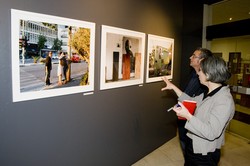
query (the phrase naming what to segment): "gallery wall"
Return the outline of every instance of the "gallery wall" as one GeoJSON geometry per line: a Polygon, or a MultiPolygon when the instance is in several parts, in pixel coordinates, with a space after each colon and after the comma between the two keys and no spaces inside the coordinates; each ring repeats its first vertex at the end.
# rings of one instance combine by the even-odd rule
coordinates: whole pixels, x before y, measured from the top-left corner
{"type": "MultiPolygon", "coordinates": [[[[176,96],[171,91],[162,93],[160,89],[165,86],[163,82],[145,83],[137,85],[104,90],[100,90],[101,38],[101,25],[107,25],[150,34],[173,38],[175,46],[174,53],[174,67],[173,82],[180,85],[181,66],[183,47],[182,39],[183,25],[188,24],[183,21],[183,9],[187,9],[186,12],[193,11],[193,7],[185,8],[182,0],[171,1],[161,0],[105,0],[73,0],[69,1],[63,0],[56,0],[52,1],[46,0],[1,0],[0,13],[0,85],[0,165],[7,166],[42,166],[46,165],[57,166],[80,165],[127,166],[132,164],[169,140],[176,135],[176,115],[172,112],[168,113],[165,111],[176,102],[176,96]],[[79,20],[88,21],[96,23],[95,48],[94,89],[90,95],[79,93],[18,102],[12,101],[11,23],[11,9],[15,9],[45,14],[79,20]]],[[[193,40],[190,30],[185,40],[193,49],[200,40],[199,36],[193,40]]]]}
{"type": "MultiPolygon", "coordinates": [[[[192,4],[188,1],[183,1],[183,20],[182,45],[181,68],[183,69],[181,73],[180,80],[180,86],[183,90],[184,89],[188,82],[191,69],[190,64],[190,57],[193,53],[196,48],[198,47],[202,47],[202,41],[203,21],[203,5],[201,1],[194,0],[192,4]]],[[[208,0],[211,2],[213,1],[208,0]]]]}

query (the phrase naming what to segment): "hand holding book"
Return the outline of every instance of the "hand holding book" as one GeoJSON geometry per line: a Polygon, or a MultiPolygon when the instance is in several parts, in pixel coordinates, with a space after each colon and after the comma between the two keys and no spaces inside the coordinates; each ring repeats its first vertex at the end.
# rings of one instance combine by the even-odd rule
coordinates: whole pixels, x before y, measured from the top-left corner
{"type": "Polygon", "coordinates": [[[196,103],[195,101],[185,100],[182,102],[178,102],[178,104],[173,107],[173,109],[176,113],[178,117],[178,119],[185,120],[189,120],[191,118],[195,111],[196,107],[196,103]]]}

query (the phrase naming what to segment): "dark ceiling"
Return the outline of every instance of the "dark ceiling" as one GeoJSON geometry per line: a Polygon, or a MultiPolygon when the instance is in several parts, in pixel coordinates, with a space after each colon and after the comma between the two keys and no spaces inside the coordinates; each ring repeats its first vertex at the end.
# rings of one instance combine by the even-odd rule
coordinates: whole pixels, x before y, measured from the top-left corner
{"type": "Polygon", "coordinates": [[[203,3],[209,5],[222,1],[224,0],[203,0],[203,3]]]}

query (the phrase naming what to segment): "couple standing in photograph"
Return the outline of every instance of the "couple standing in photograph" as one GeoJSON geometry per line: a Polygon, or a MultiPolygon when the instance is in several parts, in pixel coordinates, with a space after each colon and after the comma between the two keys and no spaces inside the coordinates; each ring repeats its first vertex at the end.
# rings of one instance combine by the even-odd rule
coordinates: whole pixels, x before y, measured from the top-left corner
{"type": "MultiPolygon", "coordinates": [[[[58,85],[66,84],[67,82],[67,72],[68,68],[67,59],[67,54],[61,51],[60,51],[58,55],[58,60],[59,60],[57,72],[58,80],[58,85]],[[62,75],[64,75],[64,80],[62,80],[62,75]]],[[[52,54],[51,50],[48,54],[48,55],[45,60],[45,82],[46,86],[47,86],[51,85],[50,76],[51,76],[52,64],[52,54]]]]}

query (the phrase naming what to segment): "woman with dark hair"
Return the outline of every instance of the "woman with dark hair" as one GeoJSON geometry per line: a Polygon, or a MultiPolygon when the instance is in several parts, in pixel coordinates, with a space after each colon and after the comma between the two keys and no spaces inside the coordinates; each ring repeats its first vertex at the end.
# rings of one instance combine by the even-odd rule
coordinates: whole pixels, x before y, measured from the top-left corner
{"type": "Polygon", "coordinates": [[[204,85],[208,87],[208,92],[195,97],[191,97],[182,91],[172,83],[165,77],[162,79],[166,82],[166,87],[162,88],[162,90],[174,90],[178,97],[179,103],[172,109],[176,112],[177,116],[179,116],[187,119],[185,127],[188,131],[187,136],[188,138],[186,143],[185,154],[185,166],[214,166],[218,165],[220,158],[220,151],[221,147],[224,143],[224,135],[226,127],[230,121],[233,117],[235,109],[234,101],[230,92],[229,86],[225,85],[225,82],[230,78],[230,74],[227,68],[226,63],[221,57],[215,56],[211,56],[201,60],[200,65],[200,69],[198,73],[200,82],[204,85]],[[194,115],[190,114],[188,110],[182,103],[183,100],[191,100],[196,101],[197,105],[194,115]]]}

